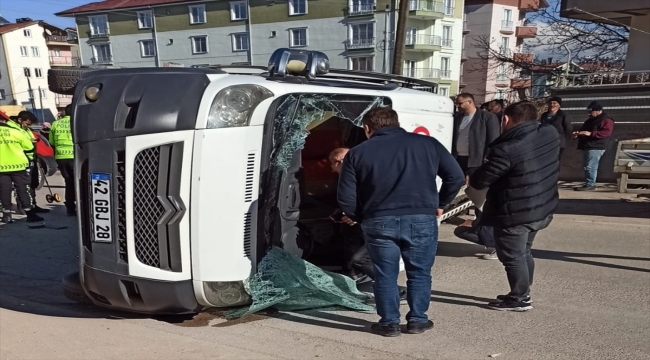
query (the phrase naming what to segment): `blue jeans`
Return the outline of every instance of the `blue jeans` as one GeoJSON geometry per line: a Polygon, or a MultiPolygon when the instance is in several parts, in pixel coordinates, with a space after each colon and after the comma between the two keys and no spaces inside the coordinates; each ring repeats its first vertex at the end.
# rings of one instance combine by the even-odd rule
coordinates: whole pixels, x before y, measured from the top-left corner
{"type": "Polygon", "coordinates": [[[364,236],[374,267],[376,276],[374,290],[377,311],[381,319],[379,323],[383,325],[400,323],[400,299],[397,281],[399,270],[400,255],[404,261],[407,278],[407,300],[410,310],[405,317],[407,321],[413,323],[425,323],[428,319],[426,313],[429,307],[431,296],[431,270],[434,262],[438,240],[438,223],[436,217],[432,215],[408,215],[404,216],[389,216],[364,219],[362,225],[364,236]]]}
{"type": "Polygon", "coordinates": [[[585,186],[591,187],[596,185],[597,176],[598,172],[599,162],[601,158],[605,152],[605,150],[583,150],[583,163],[585,174],[585,180],[586,178],[585,186]]]}

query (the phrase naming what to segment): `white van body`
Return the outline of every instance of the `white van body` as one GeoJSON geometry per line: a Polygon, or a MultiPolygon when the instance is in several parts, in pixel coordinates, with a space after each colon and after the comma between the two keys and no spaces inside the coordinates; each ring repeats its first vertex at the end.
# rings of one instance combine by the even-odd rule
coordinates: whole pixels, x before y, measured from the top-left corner
{"type": "MultiPolygon", "coordinates": [[[[449,150],[452,144],[453,124],[453,103],[449,98],[425,91],[365,82],[373,75],[355,76],[348,71],[335,78],[324,77],[319,81],[275,81],[258,68],[204,69],[160,68],[156,69],[121,69],[92,72],[80,80],[75,96],[73,126],[76,145],[77,197],[80,206],[80,279],[87,294],[96,305],[143,313],[187,313],[210,307],[221,307],[245,304],[248,298],[242,285],[256,270],[256,266],[271,245],[282,247],[298,256],[304,255],[297,245],[285,240],[285,229],[274,241],[264,235],[264,214],[270,213],[268,201],[260,198],[274,191],[265,186],[265,176],[278,173],[269,163],[269,145],[274,142],[274,115],[279,101],[298,93],[303,100],[317,95],[382,99],[398,112],[401,125],[405,130],[435,137],[449,150]],[[246,126],[210,128],[211,111],[218,94],[232,87],[241,85],[263,88],[271,94],[256,105],[246,126]],[[101,86],[101,96],[94,102],[85,97],[85,90],[93,86],[101,86]],[[108,204],[110,217],[98,217],[99,206],[108,204]],[[176,86],[179,104],[171,102],[169,93],[176,86]],[[97,227],[108,231],[101,236],[97,227]]],[[[279,176],[278,204],[294,194],[283,197],[286,172],[279,176]]],[[[292,221],[280,220],[280,229],[291,228],[292,221]]],[[[282,205],[273,206],[281,213],[282,205]]]]}

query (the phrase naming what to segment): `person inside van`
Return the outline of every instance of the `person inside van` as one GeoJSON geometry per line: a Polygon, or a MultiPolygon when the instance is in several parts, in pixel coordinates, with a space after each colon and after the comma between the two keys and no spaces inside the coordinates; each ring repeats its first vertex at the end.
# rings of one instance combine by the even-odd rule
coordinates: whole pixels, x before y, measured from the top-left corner
{"type": "MultiPolygon", "coordinates": [[[[350,226],[343,224],[342,219],[343,214],[339,208],[329,217],[334,221],[341,224],[339,230],[345,241],[346,263],[344,270],[347,275],[356,280],[360,291],[368,294],[372,294],[375,277],[374,267],[364,240],[362,230],[359,225],[350,226]]],[[[337,174],[340,174],[344,159],[350,149],[348,148],[335,148],[329,155],[328,159],[333,172],[337,174]]],[[[406,288],[400,285],[400,300],[406,300],[406,288]]]]}

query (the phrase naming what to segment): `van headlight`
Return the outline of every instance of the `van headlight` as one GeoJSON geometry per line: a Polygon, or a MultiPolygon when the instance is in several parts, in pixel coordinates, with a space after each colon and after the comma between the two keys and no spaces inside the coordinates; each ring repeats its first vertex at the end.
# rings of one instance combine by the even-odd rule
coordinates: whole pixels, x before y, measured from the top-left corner
{"type": "Polygon", "coordinates": [[[211,305],[215,307],[228,307],[248,305],[252,302],[250,295],[248,294],[242,281],[234,281],[230,282],[203,282],[203,287],[206,298],[211,305]]]}
{"type": "Polygon", "coordinates": [[[216,96],[211,106],[208,116],[207,129],[248,126],[254,109],[264,100],[274,96],[272,92],[262,86],[256,85],[234,85],[221,90],[216,96]]]}

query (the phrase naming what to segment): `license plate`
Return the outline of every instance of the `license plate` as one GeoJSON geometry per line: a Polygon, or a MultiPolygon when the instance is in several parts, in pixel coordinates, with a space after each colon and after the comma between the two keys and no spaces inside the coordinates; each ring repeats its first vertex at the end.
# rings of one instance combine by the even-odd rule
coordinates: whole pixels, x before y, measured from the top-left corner
{"type": "Polygon", "coordinates": [[[112,242],[111,204],[111,182],[109,174],[97,173],[91,173],[91,180],[92,206],[91,212],[93,228],[94,241],[99,242],[112,242]]]}

